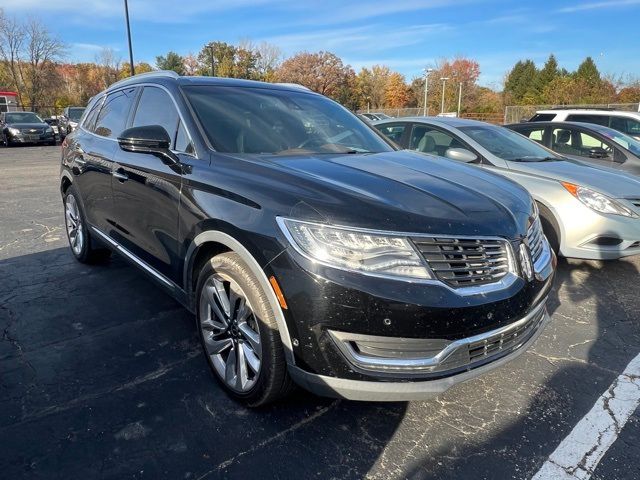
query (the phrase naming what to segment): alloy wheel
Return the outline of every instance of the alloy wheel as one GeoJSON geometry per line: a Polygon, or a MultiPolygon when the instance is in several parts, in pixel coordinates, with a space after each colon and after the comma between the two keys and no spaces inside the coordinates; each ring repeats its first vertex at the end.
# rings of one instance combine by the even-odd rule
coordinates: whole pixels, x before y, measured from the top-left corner
{"type": "Polygon", "coordinates": [[[262,349],[258,324],[253,310],[247,297],[236,281],[225,275],[217,272],[209,276],[202,289],[200,303],[200,327],[206,351],[216,372],[229,388],[238,393],[248,392],[255,384],[260,373],[262,349]]]}
{"type": "Polygon", "coordinates": [[[69,242],[73,253],[77,256],[81,255],[84,244],[84,229],[81,218],[77,202],[75,198],[72,194],[68,194],[65,200],[65,221],[69,242]]]}

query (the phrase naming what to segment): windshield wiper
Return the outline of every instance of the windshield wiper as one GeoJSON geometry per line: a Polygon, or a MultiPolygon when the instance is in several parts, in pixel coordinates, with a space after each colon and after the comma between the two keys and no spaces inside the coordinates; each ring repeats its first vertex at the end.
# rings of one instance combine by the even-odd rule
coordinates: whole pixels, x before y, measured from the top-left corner
{"type": "Polygon", "coordinates": [[[563,158],[547,156],[549,157],[530,157],[516,158],[509,160],[515,162],[533,163],[551,161],[559,161],[563,158]]]}

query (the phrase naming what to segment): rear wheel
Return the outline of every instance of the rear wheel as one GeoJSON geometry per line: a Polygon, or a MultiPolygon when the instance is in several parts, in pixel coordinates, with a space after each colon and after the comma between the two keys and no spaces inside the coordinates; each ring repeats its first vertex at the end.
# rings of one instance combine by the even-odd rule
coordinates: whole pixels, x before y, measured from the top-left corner
{"type": "Polygon", "coordinates": [[[265,294],[256,277],[236,253],[230,252],[217,255],[207,262],[200,273],[197,288],[197,319],[200,336],[207,360],[213,372],[230,396],[252,407],[267,404],[287,394],[292,388],[292,382],[288,374],[282,345],[273,311],[265,294]]]}
{"type": "Polygon", "coordinates": [[[110,256],[110,250],[103,248],[96,248],[95,243],[89,232],[82,209],[78,200],[77,192],[73,186],[70,186],[64,194],[65,223],[67,235],[72,254],[80,263],[94,263],[103,261],[110,256]]]}

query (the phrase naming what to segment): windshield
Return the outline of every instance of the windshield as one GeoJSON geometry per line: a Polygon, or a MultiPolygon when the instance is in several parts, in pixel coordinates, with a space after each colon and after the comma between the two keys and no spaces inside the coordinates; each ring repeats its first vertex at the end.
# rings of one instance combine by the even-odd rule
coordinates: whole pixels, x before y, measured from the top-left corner
{"type": "Polygon", "coordinates": [[[324,97],[304,92],[259,88],[212,86],[192,86],[183,88],[210,141],[217,151],[231,153],[274,154],[278,155],[321,153],[364,153],[392,151],[392,147],[354,115],[336,103],[324,97]]]}
{"type": "Polygon", "coordinates": [[[5,113],[5,122],[14,124],[25,123],[43,123],[43,120],[34,113],[30,112],[12,112],[10,113],[5,113]]]}
{"type": "Polygon", "coordinates": [[[506,128],[494,126],[469,126],[458,128],[494,155],[504,160],[511,161],[532,162],[554,160],[562,160],[562,159],[533,141],[513,131],[506,128]]]}
{"type": "Polygon", "coordinates": [[[609,138],[624,148],[630,151],[635,155],[640,156],[640,141],[637,140],[630,136],[613,129],[605,127],[595,127],[592,125],[588,126],[608,138],[609,138]]]}
{"type": "Polygon", "coordinates": [[[81,117],[85,109],[83,108],[70,108],[69,111],[68,116],[71,121],[77,122],[81,117]]]}

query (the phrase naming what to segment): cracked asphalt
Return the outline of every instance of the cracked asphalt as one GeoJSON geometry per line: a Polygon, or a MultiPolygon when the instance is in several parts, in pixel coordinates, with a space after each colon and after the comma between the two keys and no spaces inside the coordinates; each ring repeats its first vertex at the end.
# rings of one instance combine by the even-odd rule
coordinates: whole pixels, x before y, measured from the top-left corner
{"type": "MultiPolygon", "coordinates": [[[[5,479],[147,478],[154,479],[280,478],[460,479],[530,479],[640,350],[640,258],[608,262],[560,261],[556,287],[549,302],[553,320],[531,350],[515,361],[479,379],[461,384],[433,401],[402,403],[361,403],[324,399],[300,392],[284,402],[261,410],[246,410],[225,396],[216,384],[200,350],[193,317],[135,269],[116,257],[108,264],[90,267],[75,263],[66,244],[58,179],[60,147],[26,147],[0,150],[0,470],[5,479]]],[[[640,479],[640,413],[636,410],[591,477],[598,479],[640,479]]]]}

